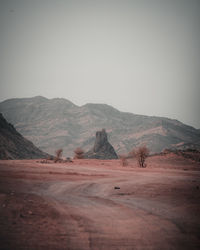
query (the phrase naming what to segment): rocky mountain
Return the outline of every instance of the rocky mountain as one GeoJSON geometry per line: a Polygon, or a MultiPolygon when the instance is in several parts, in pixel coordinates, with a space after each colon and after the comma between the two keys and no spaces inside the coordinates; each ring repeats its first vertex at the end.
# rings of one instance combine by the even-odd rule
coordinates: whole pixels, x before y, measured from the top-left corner
{"type": "Polygon", "coordinates": [[[102,129],[102,131],[97,131],[96,133],[96,137],[94,145],[94,147],[89,151],[85,154],[85,158],[98,159],[118,159],[118,157],[113,147],[108,141],[107,137],[107,133],[106,133],[105,129],[102,129]]]}
{"type": "Polygon", "coordinates": [[[39,158],[43,158],[48,156],[47,154],[43,152],[33,145],[33,143],[24,138],[22,135],[17,132],[13,125],[9,124],[4,118],[2,114],[0,112],[0,159],[22,159],[39,158]]]}
{"type": "Polygon", "coordinates": [[[106,129],[110,143],[113,145],[118,154],[122,154],[128,152],[133,148],[141,145],[146,144],[152,153],[160,152],[164,149],[184,145],[195,145],[195,147],[200,147],[200,131],[190,126],[184,124],[176,120],[160,117],[153,117],[140,115],[136,115],[131,113],[121,112],[111,106],[104,104],[87,104],[80,107],[65,99],[59,98],[49,99],[39,96],[33,98],[11,99],[4,101],[0,103],[0,110],[8,121],[12,123],[23,136],[30,140],[38,147],[42,150],[54,155],[55,150],[59,148],[63,148],[65,156],[72,156],[75,148],[82,147],[86,153],[94,145],[96,132],[104,128],[106,129]]]}

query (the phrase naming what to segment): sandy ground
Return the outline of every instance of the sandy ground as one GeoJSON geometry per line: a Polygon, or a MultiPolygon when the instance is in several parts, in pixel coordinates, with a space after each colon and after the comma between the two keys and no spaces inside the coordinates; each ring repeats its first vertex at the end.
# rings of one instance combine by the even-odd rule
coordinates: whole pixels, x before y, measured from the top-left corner
{"type": "Polygon", "coordinates": [[[32,249],[68,249],[72,250],[93,249],[117,250],[136,249],[164,249],[168,250],[179,249],[200,249],[200,164],[175,156],[162,157],[157,156],[148,158],[148,167],[144,169],[138,168],[136,162],[132,161],[127,167],[122,167],[119,160],[108,161],[88,160],[77,160],[72,163],[41,163],[35,160],[0,161],[0,249],[32,249]]]}

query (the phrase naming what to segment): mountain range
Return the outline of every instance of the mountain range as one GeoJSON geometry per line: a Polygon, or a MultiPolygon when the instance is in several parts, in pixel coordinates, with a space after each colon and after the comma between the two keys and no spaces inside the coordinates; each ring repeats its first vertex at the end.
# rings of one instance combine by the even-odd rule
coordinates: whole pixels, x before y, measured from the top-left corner
{"type": "Polygon", "coordinates": [[[30,98],[18,98],[6,100],[0,103],[0,111],[8,121],[13,124],[19,133],[32,142],[43,151],[53,154],[59,148],[63,148],[65,156],[72,156],[75,148],[80,147],[85,151],[89,150],[94,143],[95,139],[95,132],[104,128],[107,132],[109,141],[114,147],[118,154],[122,154],[130,151],[134,148],[144,144],[149,148],[151,153],[158,153],[167,148],[200,148],[200,131],[177,120],[162,117],[158,117],[139,115],[120,111],[106,104],[94,104],[90,103],[82,106],[77,106],[68,100],[61,98],[48,99],[41,96],[30,98]]]}

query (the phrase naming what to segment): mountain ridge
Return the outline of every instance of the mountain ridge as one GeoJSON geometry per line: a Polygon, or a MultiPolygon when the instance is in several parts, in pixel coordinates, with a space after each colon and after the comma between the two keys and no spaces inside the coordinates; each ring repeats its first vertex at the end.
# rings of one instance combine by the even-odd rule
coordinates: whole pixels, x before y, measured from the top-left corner
{"type": "Polygon", "coordinates": [[[1,113],[0,114],[0,159],[23,159],[40,158],[44,158],[48,156],[49,155],[45,153],[38,149],[34,144],[23,137],[15,128],[12,124],[8,123],[1,113]]]}
{"type": "Polygon", "coordinates": [[[95,132],[104,128],[107,130],[109,140],[119,154],[130,151],[133,148],[145,144],[149,147],[152,153],[160,152],[166,148],[182,143],[184,144],[193,143],[200,146],[200,130],[196,129],[177,120],[168,118],[135,114],[128,112],[124,112],[120,111],[108,104],[103,104],[89,103],[79,106],[64,98],[57,98],[49,99],[41,96],[37,96],[32,98],[18,98],[6,100],[0,103],[0,110],[9,122],[13,124],[21,134],[30,140],[41,149],[51,154],[58,148],[62,147],[67,154],[72,155],[73,151],[76,147],[82,147],[87,151],[94,142],[95,132]]]}

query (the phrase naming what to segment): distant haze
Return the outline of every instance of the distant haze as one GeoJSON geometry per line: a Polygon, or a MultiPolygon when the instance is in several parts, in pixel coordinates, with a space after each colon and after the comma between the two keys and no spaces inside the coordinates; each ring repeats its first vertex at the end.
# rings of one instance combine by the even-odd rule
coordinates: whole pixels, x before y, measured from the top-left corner
{"type": "Polygon", "coordinates": [[[107,103],[122,111],[126,111],[139,114],[163,116],[176,119],[200,129],[200,47],[200,0],[194,0],[95,0],[10,0],[0,0],[0,101],[15,97],[30,97],[40,95],[50,98],[61,97],[68,99],[78,105],[82,105],[89,102],[96,103],[107,103]]]}

